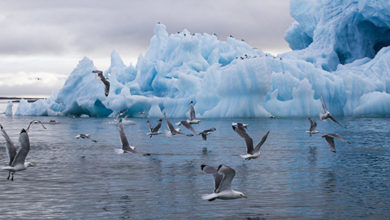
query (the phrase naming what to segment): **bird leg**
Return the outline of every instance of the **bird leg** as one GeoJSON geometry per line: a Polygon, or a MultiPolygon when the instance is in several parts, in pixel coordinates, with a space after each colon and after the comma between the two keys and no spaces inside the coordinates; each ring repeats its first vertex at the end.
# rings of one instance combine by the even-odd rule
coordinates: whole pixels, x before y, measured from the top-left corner
{"type": "Polygon", "coordinates": [[[15,180],[14,179],[14,173],[12,173],[11,181],[15,180]]]}
{"type": "Polygon", "coordinates": [[[10,178],[11,172],[9,170],[9,176],[8,174],[7,180],[11,179],[10,178]]]}

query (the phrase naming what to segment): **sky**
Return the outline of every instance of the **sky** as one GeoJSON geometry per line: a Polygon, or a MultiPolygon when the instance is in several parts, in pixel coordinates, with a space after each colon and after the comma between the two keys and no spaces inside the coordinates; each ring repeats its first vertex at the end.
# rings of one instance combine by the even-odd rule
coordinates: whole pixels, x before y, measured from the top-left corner
{"type": "Polygon", "coordinates": [[[6,96],[45,97],[60,89],[71,72],[77,65],[79,60],[86,56],[94,61],[96,67],[103,70],[108,69],[110,64],[110,55],[113,50],[118,51],[126,65],[136,64],[138,56],[146,52],[156,23],[160,22],[166,26],[169,33],[174,33],[186,29],[193,33],[217,33],[219,40],[226,40],[227,36],[232,35],[236,38],[243,39],[250,45],[263,51],[275,54],[282,53],[290,50],[284,39],[285,32],[294,20],[290,15],[289,8],[289,0],[139,0],[112,0],[108,1],[100,0],[33,0],[1,0],[0,5],[0,97],[6,96]]]}

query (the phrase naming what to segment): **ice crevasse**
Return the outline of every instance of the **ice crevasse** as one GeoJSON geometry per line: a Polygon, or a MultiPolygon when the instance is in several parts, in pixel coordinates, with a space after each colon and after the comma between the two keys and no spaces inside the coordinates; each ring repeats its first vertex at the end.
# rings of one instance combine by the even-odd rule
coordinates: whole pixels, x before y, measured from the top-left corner
{"type": "Polygon", "coordinates": [[[140,55],[135,66],[125,65],[117,52],[113,51],[111,55],[111,66],[103,72],[111,84],[109,95],[105,97],[103,84],[91,71],[97,69],[89,58],[83,58],[67,79],[62,89],[48,99],[39,100],[33,103],[21,100],[14,115],[78,115],[85,114],[95,117],[113,117],[126,108],[129,116],[137,117],[143,111],[150,117],[161,117],[164,111],[168,117],[188,117],[188,103],[193,100],[198,118],[249,117],[301,117],[319,114],[322,110],[320,97],[323,96],[328,108],[334,115],[363,116],[390,116],[390,2],[369,0],[354,1],[350,0],[325,1],[303,0],[291,0],[291,14],[296,20],[287,31],[285,38],[293,50],[275,57],[253,48],[245,42],[231,37],[221,41],[211,34],[192,34],[187,30],[169,35],[164,24],[157,24],[149,47],[144,55],[140,55]]]}

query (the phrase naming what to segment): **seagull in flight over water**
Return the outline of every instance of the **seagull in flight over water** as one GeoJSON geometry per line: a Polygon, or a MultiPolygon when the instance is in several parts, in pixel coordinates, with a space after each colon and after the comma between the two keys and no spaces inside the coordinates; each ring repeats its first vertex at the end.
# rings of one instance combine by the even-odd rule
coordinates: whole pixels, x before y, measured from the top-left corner
{"type": "Polygon", "coordinates": [[[120,137],[122,144],[122,149],[124,153],[130,152],[132,153],[136,153],[135,148],[134,146],[130,146],[126,136],[124,130],[122,123],[122,119],[123,118],[119,119],[119,124],[118,122],[119,127],[119,131],[120,137]]]}
{"type": "Polygon", "coordinates": [[[150,132],[146,134],[151,136],[150,137],[151,139],[153,135],[157,135],[162,133],[163,132],[159,132],[160,127],[161,129],[162,119],[159,119],[158,122],[158,124],[154,127],[151,125],[149,120],[147,120],[147,123],[149,127],[150,131],[150,132]]]}
{"type": "Polygon", "coordinates": [[[166,122],[171,134],[173,135],[180,134],[184,134],[182,133],[176,129],[174,127],[171,123],[166,116],[166,114],[164,111],[164,118],[166,122]]]}
{"type": "Polygon", "coordinates": [[[203,194],[202,199],[210,201],[212,201],[216,199],[220,199],[225,200],[243,198],[247,198],[247,196],[243,193],[238,191],[232,190],[231,185],[231,183],[235,175],[235,170],[228,166],[227,166],[220,164],[216,170],[214,167],[203,164],[201,166],[201,170],[208,174],[212,174],[214,178],[215,186],[214,192],[212,194],[204,195],[203,194]]]}
{"type": "Polygon", "coordinates": [[[237,125],[236,126],[232,126],[233,130],[241,137],[244,138],[246,144],[247,150],[247,154],[245,155],[239,155],[246,160],[254,159],[260,156],[260,149],[266,140],[270,131],[269,131],[265,134],[261,140],[256,146],[254,149],[253,144],[253,140],[247,133],[242,123],[237,123],[237,125]]]}
{"type": "Polygon", "coordinates": [[[25,162],[26,157],[30,149],[30,146],[29,137],[26,130],[22,129],[19,136],[19,141],[21,145],[20,149],[17,151],[13,143],[6,132],[1,124],[0,125],[0,129],[1,127],[2,134],[6,141],[6,147],[9,160],[8,166],[4,167],[1,168],[4,170],[8,170],[9,172],[7,179],[8,180],[9,180],[11,176],[11,181],[13,181],[15,172],[22,171],[28,168],[29,167],[34,167],[34,164],[33,164],[29,162],[25,162]]]}
{"type": "Polygon", "coordinates": [[[320,112],[320,119],[324,121],[329,118],[331,120],[340,126],[345,128],[345,126],[344,126],[335,119],[328,110],[323,98],[323,96],[321,96],[322,107],[324,112],[324,114],[321,114],[320,112]]]}
{"type": "Polygon", "coordinates": [[[313,135],[311,134],[316,134],[320,132],[315,130],[317,126],[317,124],[315,120],[312,120],[309,116],[308,119],[310,122],[310,126],[309,131],[305,131],[310,134],[311,137],[313,135]]]}
{"type": "MultiPolygon", "coordinates": [[[[326,142],[327,141],[329,148],[332,152],[336,153],[335,145],[334,140],[334,138],[336,138],[342,141],[345,141],[345,139],[339,135],[335,133],[330,133],[323,135],[322,138],[325,138],[326,142]]],[[[347,141],[348,145],[349,144],[351,143],[347,141]]]]}

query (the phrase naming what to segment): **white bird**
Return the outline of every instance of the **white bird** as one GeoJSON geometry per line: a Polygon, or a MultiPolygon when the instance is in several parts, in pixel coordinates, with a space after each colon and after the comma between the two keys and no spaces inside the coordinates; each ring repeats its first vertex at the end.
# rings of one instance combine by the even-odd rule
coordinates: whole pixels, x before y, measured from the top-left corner
{"type": "MultiPolygon", "coordinates": [[[[337,138],[342,141],[345,141],[344,138],[343,139],[340,135],[333,133],[329,133],[324,135],[323,134],[322,138],[325,138],[326,142],[327,141],[329,148],[332,152],[336,153],[335,145],[334,140],[334,138],[337,138]]],[[[347,143],[349,143],[348,141],[347,143]]]]}
{"type": "Polygon", "coordinates": [[[103,83],[105,86],[105,96],[108,96],[109,94],[110,86],[110,82],[103,76],[103,72],[99,70],[94,70],[91,72],[96,73],[97,73],[100,79],[103,83]]]}
{"type": "Polygon", "coordinates": [[[174,128],[174,127],[170,122],[166,116],[166,114],[164,111],[164,118],[166,122],[171,134],[173,135],[180,134],[184,134],[182,133],[177,129],[174,128]]]}
{"type": "Polygon", "coordinates": [[[256,146],[254,149],[253,145],[253,141],[252,138],[248,135],[244,127],[241,123],[237,123],[237,126],[232,126],[233,130],[241,137],[244,138],[246,144],[247,150],[247,154],[243,155],[239,155],[246,160],[254,159],[259,157],[260,155],[260,149],[266,140],[270,131],[269,131],[265,134],[261,140],[256,146]]]}
{"type": "Polygon", "coordinates": [[[149,127],[150,131],[150,132],[146,134],[151,136],[150,137],[151,139],[153,135],[157,135],[162,133],[163,132],[159,132],[160,127],[161,129],[162,119],[159,119],[158,122],[158,124],[154,127],[151,125],[149,120],[147,120],[147,123],[149,127]]]}
{"type": "Polygon", "coordinates": [[[193,105],[193,101],[191,101],[189,106],[190,112],[190,119],[186,121],[190,124],[197,124],[201,121],[199,120],[197,120],[196,117],[195,110],[193,105]]]}
{"type": "Polygon", "coordinates": [[[316,130],[315,130],[317,126],[317,124],[315,120],[312,120],[309,116],[308,119],[310,122],[310,126],[309,131],[305,131],[310,134],[311,137],[313,135],[311,134],[316,134],[320,132],[316,130]]]}
{"type": "Polygon", "coordinates": [[[324,112],[324,114],[321,114],[320,112],[320,119],[324,121],[329,118],[330,119],[337,124],[342,127],[345,127],[335,119],[333,117],[328,110],[323,98],[323,96],[321,96],[322,107],[324,112]]]}
{"type": "Polygon", "coordinates": [[[120,137],[122,144],[122,151],[123,149],[124,153],[129,152],[136,153],[135,148],[134,146],[130,146],[126,136],[124,130],[122,123],[122,119],[119,119],[119,124],[118,122],[119,128],[120,137]]]}
{"type": "Polygon", "coordinates": [[[203,194],[202,199],[210,201],[212,201],[216,199],[220,199],[225,200],[243,198],[247,198],[247,196],[243,193],[238,191],[232,190],[231,185],[231,183],[235,175],[235,170],[230,167],[223,165],[222,164],[218,166],[218,170],[213,167],[206,165],[202,164],[201,166],[201,170],[208,174],[212,174],[214,176],[215,188],[213,193],[211,194],[204,195],[203,194]]]}
{"type": "Polygon", "coordinates": [[[1,127],[2,134],[6,141],[6,145],[7,153],[9,158],[9,162],[8,166],[4,167],[1,169],[9,171],[9,176],[8,174],[7,180],[9,180],[12,173],[11,181],[13,181],[15,172],[22,171],[28,168],[29,167],[34,167],[34,164],[33,164],[29,162],[25,162],[25,159],[30,149],[30,147],[29,138],[26,130],[22,129],[19,136],[19,141],[21,145],[21,146],[18,152],[17,151],[13,143],[6,132],[3,128],[1,124],[0,125],[0,129],[1,127]]]}

